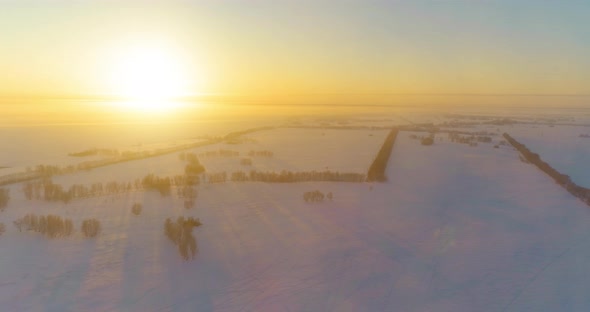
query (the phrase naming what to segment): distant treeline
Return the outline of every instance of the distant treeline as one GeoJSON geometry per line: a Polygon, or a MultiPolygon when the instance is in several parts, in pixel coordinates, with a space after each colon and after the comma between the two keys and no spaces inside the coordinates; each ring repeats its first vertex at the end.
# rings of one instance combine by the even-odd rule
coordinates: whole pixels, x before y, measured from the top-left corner
{"type": "Polygon", "coordinates": [[[563,187],[570,193],[583,201],[590,206],[590,189],[579,186],[573,182],[569,176],[561,173],[542,160],[538,154],[532,152],[523,144],[517,141],[508,134],[504,132],[503,137],[522,154],[525,160],[533,164],[552,178],[553,178],[555,182],[563,187]]]}
{"type": "Polygon", "coordinates": [[[398,129],[394,127],[386,138],[382,146],[373,162],[368,171],[367,176],[367,181],[371,182],[375,181],[382,182],[386,181],[385,171],[387,166],[388,161],[398,133],[398,129]]]}
{"type": "Polygon", "coordinates": [[[449,132],[448,137],[451,142],[470,145],[471,146],[477,146],[478,143],[491,143],[492,141],[492,137],[487,135],[471,135],[463,136],[456,132],[449,132]]]}
{"type": "Polygon", "coordinates": [[[150,173],[141,179],[137,179],[133,182],[121,182],[113,181],[105,183],[94,183],[90,185],[75,184],[67,188],[55,183],[49,178],[36,181],[25,182],[21,188],[27,200],[39,200],[68,203],[74,199],[123,194],[138,191],[156,191],[163,196],[170,196],[173,188],[177,188],[176,195],[185,200],[185,208],[192,208],[197,195],[197,190],[193,188],[194,185],[203,184],[225,183],[229,181],[236,182],[252,182],[285,183],[320,181],[345,182],[354,182],[359,183],[365,181],[365,175],[356,173],[344,173],[328,171],[313,171],[293,172],[289,171],[273,172],[261,172],[253,170],[248,173],[241,171],[234,172],[229,175],[225,172],[209,173],[203,173],[199,175],[178,175],[170,177],[160,177],[150,173]]]}
{"type": "MultiPolygon", "coordinates": [[[[121,152],[119,156],[108,159],[104,159],[92,161],[86,161],[75,166],[71,165],[65,166],[41,165],[31,168],[27,168],[27,171],[8,175],[0,176],[0,186],[49,177],[56,175],[61,175],[74,173],[83,170],[89,170],[97,168],[146,158],[155,157],[186,150],[228,141],[234,141],[239,139],[243,135],[259,131],[275,129],[273,127],[260,127],[248,129],[243,131],[233,132],[225,136],[219,137],[213,137],[204,141],[165,148],[157,149],[153,151],[127,151],[121,152]]],[[[83,154],[88,152],[92,154],[92,150],[79,152],[83,154]]]]}
{"type": "Polygon", "coordinates": [[[79,152],[71,153],[67,154],[72,157],[84,157],[100,155],[101,156],[120,156],[121,152],[117,150],[113,149],[106,149],[92,148],[94,149],[90,149],[79,152]]]}
{"type": "Polygon", "coordinates": [[[55,183],[50,179],[46,179],[35,181],[30,181],[23,184],[22,189],[26,199],[31,200],[60,201],[68,204],[72,199],[122,194],[137,191],[145,190],[158,192],[163,196],[167,196],[171,194],[172,187],[181,187],[178,191],[178,196],[192,200],[197,196],[192,196],[197,192],[187,188],[192,185],[200,183],[198,177],[191,177],[179,175],[172,177],[161,177],[151,174],[147,174],[143,179],[137,179],[133,182],[121,182],[113,181],[105,183],[95,183],[88,185],[75,184],[67,188],[55,183]]]}
{"type": "Polygon", "coordinates": [[[366,178],[364,174],[352,173],[344,173],[329,171],[311,171],[293,172],[284,170],[280,172],[262,172],[253,170],[248,173],[241,171],[233,172],[231,175],[231,181],[236,182],[244,182],[248,181],[261,182],[282,183],[305,182],[317,181],[340,182],[355,182],[357,183],[364,182],[366,178]]]}
{"type": "MultiPolygon", "coordinates": [[[[74,231],[74,225],[71,219],[65,218],[55,215],[44,215],[38,216],[34,214],[28,214],[12,222],[19,231],[19,232],[26,231],[32,231],[43,234],[45,236],[50,238],[65,237],[71,236],[74,231]]],[[[85,237],[91,238],[97,236],[100,232],[101,225],[97,219],[86,219],[82,221],[81,230],[85,237]]]]}

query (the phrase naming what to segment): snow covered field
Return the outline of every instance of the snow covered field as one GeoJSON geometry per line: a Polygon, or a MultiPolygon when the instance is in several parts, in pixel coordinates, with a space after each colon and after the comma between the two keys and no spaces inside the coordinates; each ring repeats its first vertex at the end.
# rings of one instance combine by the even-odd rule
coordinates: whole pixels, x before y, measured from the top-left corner
{"type": "MultiPolygon", "coordinates": [[[[10,186],[12,199],[0,219],[7,231],[0,236],[0,305],[3,311],[559,311],[588,311],[590,303],[586,290],[590,285],[590,210],[532,165],[522,163],[512,147],[481,143],[476,147],[450,142],[443,133],[433,146],[422,146],[419,140],[409,139],[409,132],[400,132],[387,168],[387,183],[313,183],[271,184],[254,182],[199,185],[195,209],[184,209],[182,200],[174,195],[165,198],[154,192],[133,192],[125,194],[74,200],[68,204],[25,200],[18,184],[10,186]],[[84,239],[79,231],[69,238],[47,239],[36,233],[18,231],[11,222],[27,213],[56,214],[73,220],[77,229],[84,218],[96,218],[102,222],[102,232],[96,239],[84,239]],[[163,233],[164,219],[190,215],[201,219],[204,225],[193,230],[199,251],[193,261],[184,261],[163,233]],[[334,193],[334,199],[318,203],[305,203],[302,193],[315,190],[334,193]],[[138,201],[144,205],[141,216],[131,214],[131,206],[138,201]]],[[[252,170],[339,170],[349,172],[365,172],[388,132],[383,130],[286,129],[250,133],[242,144],[213,145],[193,150],[196,154],[209,150],[271,150],[274,157],[253,157],[252,170]]],[[[184,166],[176,153],[53,178],[59,184],[119,181],[131,181],[148,173],[163,175],[181,174],[184,166]]],[[[245,170],[238,157],[200,157],[209,172],[245,170]]],[[[515,136],[536,151],[535,147],[514,132],[515,136]]]]}

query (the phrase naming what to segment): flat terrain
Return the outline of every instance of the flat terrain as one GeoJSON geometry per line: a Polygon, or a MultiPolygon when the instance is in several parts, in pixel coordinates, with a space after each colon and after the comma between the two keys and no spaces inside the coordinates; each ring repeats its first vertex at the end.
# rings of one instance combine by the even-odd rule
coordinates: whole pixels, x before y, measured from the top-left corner
{"type": "MultiPolygon", "coordinates": [[[[7,311],[439,311],[587,311],[590,305],[586,290],[590,287],[590,209],[530,164],[524,164],[511,146],[492,147],[502,138],[496,136],[493,143],[479,143],[477,147],[450,142],[446,133],[437,134],[433,146],[423,146],[405,130],[399,133],[387,169],[386,183],[344,183],[326,182],[282,184],[252,182],[199,185],[195,208],[185,210],[182,199],[174,194],[164,198],[156,192],[142,191],[76,200],[68,204],[25,200],[19,184],[11,185],[11,201],[0,217],[7,230],[0,238],[0,305],[7,311]],[[28,213],[55,214],[72,219],[77,227],[84,218],[100,219],[103,229],[98,238],[86,239],[78,232],[67,238],[49,239],[33,232],[18,232],[11,222],[28,213]],[[164,219],[187,215],[200,218],[204,225],[193,230],[199,250],[194,260],[184,261],[163,233],[164,219]],[[334,193],[333,200],[305,203],[302,193],[315,190],[334,193]],[[134,202],[143,203],[143,212],[137,217],[129,211],[134,202]]],[[[388,130],[316,129],[283,128],[249,134],[242,144],[221,144],[190,150],[195,153],[225,149],[241,151],[271,150],[274,157],[251,157],[256,170],[335,170],[364,173],[382,144],[388,130]]],[[[130,181],[149,173],[161,175],[182,174],[184,164],[176,153],[53,178],[59,184],[130,181]]],[[[244,170],[238,157],[200,157],[201,161],[210,172],[244,170]]],[[[503,125],[501,131],[513,131],[503,125]]]]}

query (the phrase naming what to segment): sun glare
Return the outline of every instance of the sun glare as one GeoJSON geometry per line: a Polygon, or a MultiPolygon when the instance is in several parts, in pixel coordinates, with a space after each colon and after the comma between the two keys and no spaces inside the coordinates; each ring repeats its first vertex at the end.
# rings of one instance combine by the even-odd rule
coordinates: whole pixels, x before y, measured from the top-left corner
{"type": "Polygon", "coordinates": [[[178,56],[164,49],[156,47],[142,47],[128,50],[120,54],[112,72],[114,95],[121,99],[117,105],[123,108],[146,112],[158,112],[170,110],[179,106],[178,98],[188,95],[189,85],[186,72],[186,68],[178,56]]]}

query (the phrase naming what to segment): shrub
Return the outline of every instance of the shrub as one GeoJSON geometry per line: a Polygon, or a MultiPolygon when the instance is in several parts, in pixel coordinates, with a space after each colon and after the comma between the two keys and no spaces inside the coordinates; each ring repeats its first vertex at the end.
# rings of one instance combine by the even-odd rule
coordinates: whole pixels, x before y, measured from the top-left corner
{"type": "Polygon", "coordinates": [[[82,222],[82,225],[81,229],[85,236],[90,238],[95,237],[100,233],[101,227],[100,222],[96,219],[87,219],[82,222]]]}
{"type": "Polygon", "coordinates": [[[426,137],[422,139],[421,142],[422,145],[427,145],[425,146],[432,145],[434,143],[434,139],[431,137],[426,137]]]}
{"type": "Polygon", "coordinates": [[[164,226],[164,231],[169,240],[178,247],[178,251],[182,258],[186,260],[193,259],[197,251],[197,245],[196,240],[192,233],[192,228],[202,225],[199,219],[191,217],[187,219],[180,217],[174,222],[169,218],[166,219],[164,226]]]}
{"type": "Polygon", "coordinates": [[[131,210],[133,214],[137,216],[141,214],[142,210],[142,204],[140,203],[134,203],[131,210]]]}
{"type": "Polygon", "coordinates": [[[304,193],[303,197],[306,202],[319,202],[323,201],[325,196],[324,193],[323,193],[318,190],[314,191],[312,191],[306,192],[304,193]]]}

